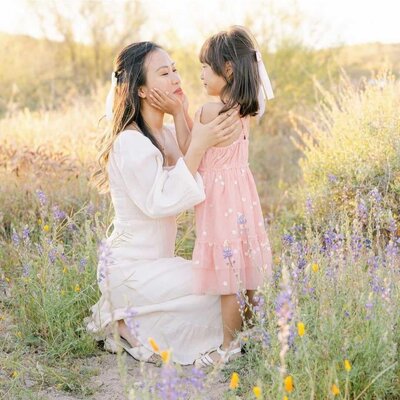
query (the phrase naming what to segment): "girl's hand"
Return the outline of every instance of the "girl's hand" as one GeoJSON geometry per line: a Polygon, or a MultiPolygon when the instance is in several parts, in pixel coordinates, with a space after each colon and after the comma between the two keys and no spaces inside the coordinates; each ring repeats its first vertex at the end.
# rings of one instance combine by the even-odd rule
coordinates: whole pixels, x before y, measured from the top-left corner
{"type": "Polygon", "coordinates": [[[164,112],[175,116],[184,110],[183,102],[178,96],[168,92],[164,92],[156,88],[151,89],[150,99],[152,106],[164,112]]]}
{"type": "Polygon", "coordinates": [[[241,122],[238,109],[232,109],[218,116],[213,120],[205,125],[200,122],[201,109],[196,112],[193,126],[191,134],[192,134],[192,144],[201,151],[206,151],[209,147],[214,146],[233,137],[237,137],[240,133],[242,129],[242,122],[241,122]]]}

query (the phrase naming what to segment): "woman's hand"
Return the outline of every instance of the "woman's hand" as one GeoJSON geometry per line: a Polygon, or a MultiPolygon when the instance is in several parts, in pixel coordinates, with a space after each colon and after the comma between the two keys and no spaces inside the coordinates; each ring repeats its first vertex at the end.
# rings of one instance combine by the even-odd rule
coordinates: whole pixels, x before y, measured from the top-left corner
{"type": "Polygon", "coordinates": [[[242,129],[242,122],[241,122],[238,109],[232,109],[218,116],[213,120],[205,125],[200,122],[201,109],[196,112],[193,127],[191,132],[192,136],[192,145],[198,149],[204,151],[213,146],[239,135],[242,129]]]}
{"type": "Polygon", "coordinates": [[[168,92],[164,92],[158,89],[159,88],[155,88],[151,90],[150,98],[152,106],[160,110],[173,116],[175,116],[184,111],[184,102],[178,96],[168,92]]]}

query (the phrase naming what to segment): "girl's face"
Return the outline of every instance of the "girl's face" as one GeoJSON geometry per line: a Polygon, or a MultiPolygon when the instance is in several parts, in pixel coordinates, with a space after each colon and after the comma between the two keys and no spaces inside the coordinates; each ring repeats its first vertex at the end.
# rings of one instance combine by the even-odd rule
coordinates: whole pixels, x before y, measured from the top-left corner
{"type": "Polygon", "coordinates": [[[148,54],[144,67],[146,70],[146,85],[141,86],[139,89],[139,96],[151,106],[150,95],[151,89],[157,88],[164,92],[174,93],[176,95],[183,96],[183,92],[181,88],[181,80],[174,63],[166,51],[162,49],[157,49],[148,54]]]}
{"type": "Polygon", "coordinates": [[[200,79],[202,80],[205,87],[208,95],[213,96],[219,96],[222,90],[226,84],[226,82],[224,78],[216,74],[212,69],[210,65],[203,63],[202,66],[201,75],[200,79]]]}

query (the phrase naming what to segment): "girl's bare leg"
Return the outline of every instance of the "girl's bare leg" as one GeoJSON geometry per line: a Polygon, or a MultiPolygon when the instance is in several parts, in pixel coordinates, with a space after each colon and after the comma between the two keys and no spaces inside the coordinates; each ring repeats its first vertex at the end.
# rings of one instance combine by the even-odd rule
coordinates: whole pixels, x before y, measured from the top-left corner
{"type": "Polygon", "coordinates": [[[236,294],[232,294],[228,295],[221,295],[221,310],[223,326],[223,339],[222,350],[228,349],[231,343],[236,337],[237,333],[241,331],[242,325],[242,318],[240,314],[238,302],[236,294]]]}

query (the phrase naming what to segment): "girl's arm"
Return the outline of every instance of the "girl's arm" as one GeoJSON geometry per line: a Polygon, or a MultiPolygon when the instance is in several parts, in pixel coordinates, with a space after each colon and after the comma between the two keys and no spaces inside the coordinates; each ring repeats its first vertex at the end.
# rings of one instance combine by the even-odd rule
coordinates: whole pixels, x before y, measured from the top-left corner
{"type": "Polygon", "coordinates": [[[160,89],[154,88],[151,95],[152,105],[157,108],[173,116],[177,140],[180,149],[183,155],[185,155],[189,147],[191,140],[191,129],[193,124],[187,112],[187,99],[185,95],[186,104],[175,95],[167,93],[169,92],[163,93],[160,89]]]}
{"type": "Polygon", "coordinates": [[[183,105],[185,116],[186,121],[190,131],[192,130],[193,126],[193,121],[190,116],[188,112],[189,105],[187,96],[184,93],[183,105]]]}
{"type": "Polygon", "coordinates": [[[175,125],[176,135],[179,147],[183,155],[185,155],[189,147],[191,140],[191,130],[194,123],[190,120],[192,126],[189,126],[187,119],[187,113],[182,109],[180,112],[173,114],[174,123],[175,125]]]}

